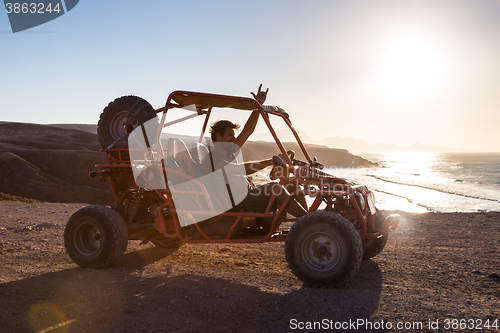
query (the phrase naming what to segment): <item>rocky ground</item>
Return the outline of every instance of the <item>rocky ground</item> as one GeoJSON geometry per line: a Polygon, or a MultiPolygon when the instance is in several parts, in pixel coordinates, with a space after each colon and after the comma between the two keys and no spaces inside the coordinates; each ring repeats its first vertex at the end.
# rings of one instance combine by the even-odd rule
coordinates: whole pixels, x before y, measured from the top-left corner
{"type": "Polygon", "coordinates": [[[357,275],[343,287],[335,289],[306,288],[287,268],[282,243],[223,245],[186,245],[177,250],[160,249],[131,240],[123,260],[112,268],[97,270],[80,268],[72,262],[65,252],[63,241],[64,226],[69,217],[85,204],[29,203],[0,201],[0,332],[288,332],[334,331],[339,332],[383,332],[396,331],[397,325],[405,325],[404,331],[424,332],[473,331],[500,331],[500,282],[499,213],[404,214],[397,231],[392,232],[385,250],[372,260],[364,261],[357,275]]]}

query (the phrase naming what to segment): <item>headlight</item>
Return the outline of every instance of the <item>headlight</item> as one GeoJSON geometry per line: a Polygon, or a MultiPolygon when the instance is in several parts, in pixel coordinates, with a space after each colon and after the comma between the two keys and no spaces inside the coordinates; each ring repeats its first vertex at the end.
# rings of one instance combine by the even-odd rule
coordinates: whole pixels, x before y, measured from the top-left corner
{"type": "Polygon", "coordinates": [[[362,194],[358,192],[355,192],[355,197],[359,207],[361,211],[364,211],[366,206],[366,203],[364,198],[362,194]]]}

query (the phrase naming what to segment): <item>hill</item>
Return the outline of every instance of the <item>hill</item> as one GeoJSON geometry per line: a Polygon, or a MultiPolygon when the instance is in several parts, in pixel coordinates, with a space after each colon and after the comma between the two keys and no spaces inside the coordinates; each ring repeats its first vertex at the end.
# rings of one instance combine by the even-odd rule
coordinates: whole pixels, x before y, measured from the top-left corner
{"type": "MultiPolygon", "coordinates": [[[[102,183],[88,177],[88,172],[94,170],[95,164],[106,163],[105,156],[100,150],[101,146],[94,132],[95,125],[45,125],[25,123],[0,122],[0,167],[2,171],[2,176],[0,180],[0,192],[13,195],[49,202],[77,202],[95,204],[113,204],[114,198],[108,183],[102,183]]],[[[325,146],[313,145],[306,145],[311,156],[316,156],[325,166],[350,167],[370,166],[374,164],[358,156],[353,155],[345,150],[329,148],[325,146]]],[[[267,142],[249,142],[245,145],[243,153],[246,160],[252,160],[263,159],[279,153],[275,144],[267,142]]],[[[286,149],[294,149],[297,153],[296,158],[305,159],[299,152],[298,144],[285,143],[286,149]]]]}
{"type": "Polygon", "coordinates": [[[114,200],[108,184],[99,182],[88,177],[88,172],[94,169],[95,164],[105,162],[105,156],[99,151],[100,145],[97,139],[97,135],[78,130],[58,128],[54,126],[22,123],[14,123],[0,122],[0,166],[2,173],[0,180],[0,192],[43,201],[56,202],[84,202],[94,204],[111,204],[114,200]]]}
{"type": "MultiPolygon", "coordinates": [[[[382,143],[368,144],[363,140],[343,137],[339,136],[325,138],[320,140],[311,139],[304,131],[297,131],[303,141],[307,143],[322,145],[332,148],[339,147],[346,149],[351,152],[360,153],[371,153],[394,152],[449,152],[454,150],[448,148],[430,145],[423,145],[418,143],[414,143],[411,145],[404,146],[393,144],[380,144],[382,143]]],[[[282,140],[287,141],[293,141],[293,134],[288,129],[284,130],[277,131],[277,133],[282,140]]],[[[271,135],[267,133],[255,133],[252,137],[256,140],[269,141],[272,139],[271,135]]]]}

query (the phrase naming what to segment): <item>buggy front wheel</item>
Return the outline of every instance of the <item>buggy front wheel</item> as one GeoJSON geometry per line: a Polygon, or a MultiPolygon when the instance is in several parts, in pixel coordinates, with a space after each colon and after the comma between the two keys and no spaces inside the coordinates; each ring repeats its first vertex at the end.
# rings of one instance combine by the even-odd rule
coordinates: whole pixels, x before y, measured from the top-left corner
{"type": "Polygon", "coordinates": [[[356,229],[347,219],[333,212],[317,211],[308,214],[300,218],[292,227],[287,235],[285,243],[285,253],[288,264],[293,273],[306,284],[318,287],[333,287],[340,286],[356,273],[360,266],[363,252],[361,239],[356,229]]]}
{"type": "MultiPolygon", "coordinates": [[[[370,238],[363,241],[363,260],[367,260],[379,254],[384,248],[388,240],[389,234],[389,229],[387,229],[385,235],[379,238],[370,238]]],[[[384,215],[377,209],[376,210],[377,214],[374,219],[374,225],[376,230],[380,229],[385,221],[384,215]]]]}

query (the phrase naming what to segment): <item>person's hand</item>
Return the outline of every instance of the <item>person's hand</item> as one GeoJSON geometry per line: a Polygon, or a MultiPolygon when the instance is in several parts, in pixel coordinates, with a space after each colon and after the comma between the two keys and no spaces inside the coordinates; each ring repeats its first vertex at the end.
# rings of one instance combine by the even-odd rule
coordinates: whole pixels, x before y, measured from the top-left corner
{"type": "Polygon", "coordinates": [[[269,88],[267,88],[265,92],[263,91],[261,91],[262,85],[263,84],[260,84],[257,94],[254,94],[252,91],[251,93],[253,96],[255,100],[256,100],[262,105],[264,104],[266,99],[269,88]]]}

